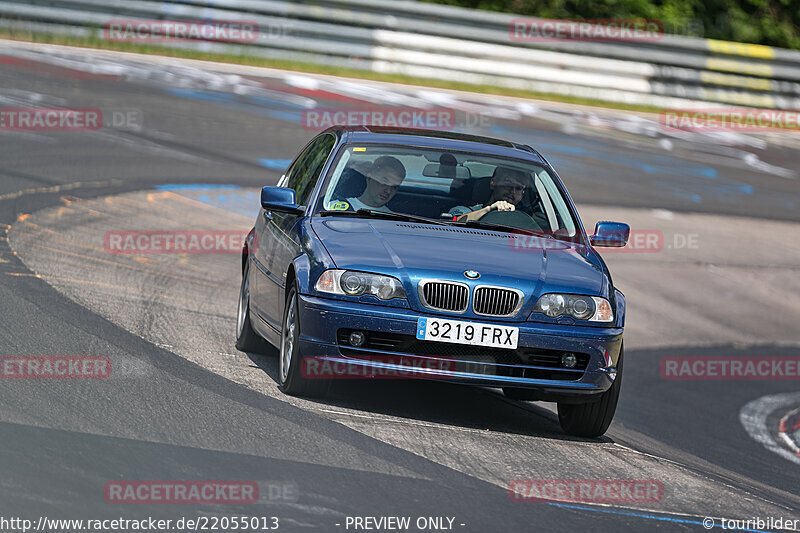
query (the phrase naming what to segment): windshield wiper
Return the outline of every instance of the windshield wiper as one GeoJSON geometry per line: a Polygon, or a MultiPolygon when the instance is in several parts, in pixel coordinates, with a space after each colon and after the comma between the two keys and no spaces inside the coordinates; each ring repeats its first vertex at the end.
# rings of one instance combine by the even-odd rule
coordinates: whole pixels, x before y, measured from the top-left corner
{"type": "Polygon", "coordinates": [[[526,228],[522,228],[494,223],[483,222],[479,220],[473,220],[462,222],[456,222],[457,225],[461,225],[469,227],[477,227],[491,230],[528,235],[535,237],[544,238],[576,244],[583,244],[578,235],[573,237],[560,235],[552,231],[540,230],[526,228]]]}
{"type": "Polygon", "coordinates": [[[357,216],[375,218],[381,218],[391,220],[400,220],[405,221],[439,225],[451,225],[451,223],[429,218],[401,213],[396,213],[384,211],[367,209],[361,209],[354,211],[324,210],[319,213],[320,216],[357,216]]]}

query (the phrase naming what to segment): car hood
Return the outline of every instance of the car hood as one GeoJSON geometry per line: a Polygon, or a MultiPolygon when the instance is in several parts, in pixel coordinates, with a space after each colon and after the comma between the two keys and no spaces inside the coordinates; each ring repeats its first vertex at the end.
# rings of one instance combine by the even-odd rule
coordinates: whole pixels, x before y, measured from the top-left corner
{"type": "Polygon", "coordinates": [[[551,292],[570,292],[595,295],[601,295],[606,286],[602,263],[589,247],[566,242],[474,228],[432,225],[373,219],[315,218],[312,225],[338,268],[378,272],[396,275],[405,283],[407,292],[416,290],[416,282],[423,278],[449,279],[474,284],[497,284],[522,289],[529,297],[551,292]],[[463,273],[468,270],[475,270],[481,275],[477,281],[469,281],[463,273]]]}

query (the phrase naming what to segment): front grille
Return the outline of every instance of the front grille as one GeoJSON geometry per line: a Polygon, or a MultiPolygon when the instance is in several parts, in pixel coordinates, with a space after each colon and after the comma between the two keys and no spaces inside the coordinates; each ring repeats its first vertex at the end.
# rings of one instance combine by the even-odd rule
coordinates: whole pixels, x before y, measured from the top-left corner
{"type": "Polygon", "coordinates": [[[573,352],[577,359],[577,365],[571,369],[562,368],[561,361],[562,351],[523,347],[513,350],[420,340],[413,336],[395,333],[366,331],[366,342],[362,347],[356,348],[349,345],[348,338],[353,329],[339,329],[337,337],[340,353],[345,356],[358,357],[366,354],[399,353],[428,358],[443,359],[456,362],[459,371],[490,375],[574,381],[581,378],[588,366],[591,357],[587,353],[573,352]]]}
{"type": "Polygon", "coordinates": [[[419,292],[422,303],[427,307],[438,310],[462,313],[467,310],[469,297],[469,290],[466,284],[447,281],[440,281],[422,280],[419,285],[419,292]]]}
{"type": "Polygon", "coordinates": [[[473,300],[473,310],[476,314],[490,316],[509,316],[515,314],[521,305],[522,301],[522,295],[518,292],[507,288],[479,286],[475,290],[473,300]]]}

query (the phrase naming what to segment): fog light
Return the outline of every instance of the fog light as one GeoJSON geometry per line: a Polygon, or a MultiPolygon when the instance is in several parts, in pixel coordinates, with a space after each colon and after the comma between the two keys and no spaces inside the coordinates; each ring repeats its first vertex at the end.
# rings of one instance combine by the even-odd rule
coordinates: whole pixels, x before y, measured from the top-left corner
{"type": "Polygon", "coordinates": [[[561,363],[563,367],[568,368],[574,368],[577,363],[577,359],[575,355],[571,353],[564,353],[561,358],[561,363]]]}
{"type": "Polygon", "coordinates": [[[355,347],[359,347],[363,346],[366,340],[366,336],[363,332],[359,331],[352,331],[349,336],[349,343],[355,347]]]}

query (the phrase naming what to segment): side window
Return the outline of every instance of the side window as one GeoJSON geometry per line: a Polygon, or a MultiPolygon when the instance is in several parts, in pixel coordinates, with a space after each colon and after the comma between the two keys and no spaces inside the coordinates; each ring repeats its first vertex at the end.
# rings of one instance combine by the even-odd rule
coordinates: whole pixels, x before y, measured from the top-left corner
{"type": "Polygon", "coordinates": [[[305,206],[316,184],[323,167],[337,139],[331,134],[324,134],[315,141],[303,152],[289,172],[286,186],[295,190],[297,203],[305,206]]]}

